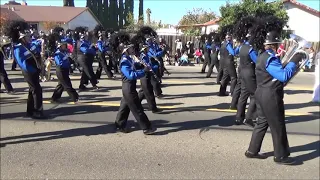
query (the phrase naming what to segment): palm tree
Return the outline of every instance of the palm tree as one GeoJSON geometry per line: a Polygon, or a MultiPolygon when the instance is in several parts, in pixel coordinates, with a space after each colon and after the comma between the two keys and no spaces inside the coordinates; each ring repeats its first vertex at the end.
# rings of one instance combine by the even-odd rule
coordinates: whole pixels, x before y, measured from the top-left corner
{"type": "Polygon", "coordinates": [[[151,13],[152,13],[150,9],[149,8],[146,10],[147,18],[147,23],[150,24],[151,24],[151,13]]]}
{"type": "Polygon", "coordinates": [[[67,6],[74,7],[74,0],[63,0],[63,6],[67,6]]]}

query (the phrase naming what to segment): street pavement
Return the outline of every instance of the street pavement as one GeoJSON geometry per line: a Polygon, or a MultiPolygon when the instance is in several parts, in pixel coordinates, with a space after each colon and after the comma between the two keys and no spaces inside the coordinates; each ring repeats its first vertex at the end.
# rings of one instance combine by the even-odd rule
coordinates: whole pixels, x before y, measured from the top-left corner
{"type": "MultiPolygon", "coordinates": [[[[299,162],[294,166],[286,166],[275,164],[272,157],[273,149],[271,135],[268,131],[261,150],[271,156],[265,160],[257,160],[247,159],[244,155],[250,141],[252,129],[246,126],[237,126],[233,125],[236,112],[228,109],[232,97],[217,97],[219,86],[215,84],[216,73],[210,78],[204,78],[205,74],[200,73],[201,66],[176,67],[170,66],[166,68],[173,74],[163,78],[163,87],[164,97],[156,100],[158,105],[164,111],[160,114],[154,114],[146,110],[147,115],[157,129],[157,134],[150,136],[145,136],[137,125],[132,114],[129,118],[129,126],[132,132],[128,134],[116,133],[113,125],[121,97],[121,80],[100,79],[100,89],[80,93],[81,103],[77,104],[69,103],[68,95],[64,92],[61,104],[50,104],[50,98],[57,82],[55,81],[41,83],[43,88],[44,106],[45,112],[50,118],[46,120],[33,120],[24,117],[26,108],[26,101],[28,89],[20,71],[10,71],[9,64],[6,64],[8,74],[17,93],[13,95],[1,94],[1,179],[319,179],[319,104],[310,103],[314,78],[312,73],[300,72],[285,89],[286,116],[288,136],[292,154],[299,162]]],[[[74,89],[79,86],[80,75],[71,76],[74,89]]],[[[147,107],[144,100],[143,105],[147,107]]]]}

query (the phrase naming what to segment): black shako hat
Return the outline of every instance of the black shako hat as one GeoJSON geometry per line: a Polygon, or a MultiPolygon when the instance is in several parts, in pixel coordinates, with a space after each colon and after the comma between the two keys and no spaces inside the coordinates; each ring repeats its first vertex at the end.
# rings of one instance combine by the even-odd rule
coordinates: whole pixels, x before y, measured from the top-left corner
{"type": "Polygon", "coordinates": [[[279,33],[275,31],[270,31],[272,32],[267,33],[265,43],[264,43],[265,45],[274,44],[278,44],[282,43],[282,41],[280,37],[280,34],[279,33]]]}

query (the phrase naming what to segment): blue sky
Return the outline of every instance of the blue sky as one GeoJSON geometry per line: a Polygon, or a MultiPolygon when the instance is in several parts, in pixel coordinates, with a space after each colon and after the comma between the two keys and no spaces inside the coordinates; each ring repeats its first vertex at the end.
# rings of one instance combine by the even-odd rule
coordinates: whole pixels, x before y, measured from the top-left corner
{"type": "MultiPolygon", "coordinates": [[[[224,0],[144,0],[144,9],[150,8],[152,12],[151,19],[157,21],[162,20],[162,23],[174,24],[173,25],[177,24],[183,15],[186,14],[187,10],[190,10],[194,8],[202,8],[206,10],[210,9],[219,15],[219,7],[225,4],[227,2],[224,0]]],[[[50,6],[62,6],[62,0],[26,0],[29,5],[50,6]]],[[[296,0],[299,2],[315,9],[319,11],[320,7],[319,0],[296,0]]],[[[75,6],[82,7],[86,6],[86,0],[75,0],[75,6]]],[[[134,12],[136,18],[138,14],[138,1],[135,0],[135,10],[134,12]]],[[[2,5],[9,0],[0,0],[2,5]]],[[[239,2],[239,0],[229,0],[229,2],[239,2]]],[[[21,0],[16,0],[16,2],[21,2],[21,0]]]]}

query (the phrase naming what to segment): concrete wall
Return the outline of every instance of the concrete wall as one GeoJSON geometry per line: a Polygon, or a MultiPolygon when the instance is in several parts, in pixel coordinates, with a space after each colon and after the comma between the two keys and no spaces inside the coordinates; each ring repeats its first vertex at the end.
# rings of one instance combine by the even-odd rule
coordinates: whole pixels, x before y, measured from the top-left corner
{"type": "Polygon", "coordinates": [[[285,3],[285,8],[288,14],[289,18],[288,25],[290,30],[293,30],[295,34],[296,34],[306,39],[307,41],[316,42],[320,41],[319,38],[320,30],[319,26],[320,18],[312,14],[297,7],[297,6],[290,3],[285,3]]]}
{"type": "Polygon", "coordinates": [[[89,31],[93,30],[95,27],[95,26],[99,24],[92,14],[87,10],[88,11],[85,11],[72,20],[68,23],[68,28],[73,29],[74,29],[79,26],[83,26],[88,27],[89,31]]]}

